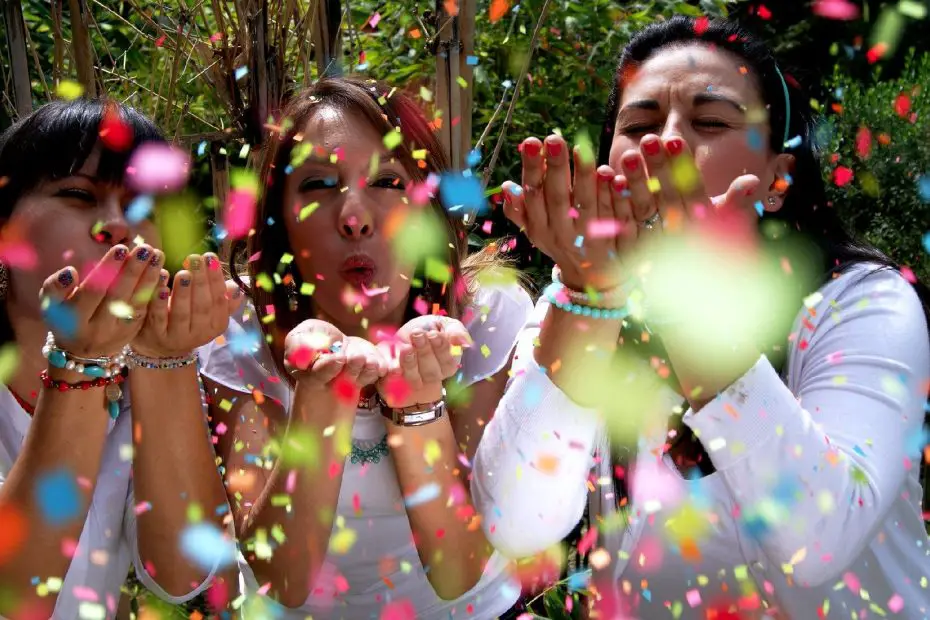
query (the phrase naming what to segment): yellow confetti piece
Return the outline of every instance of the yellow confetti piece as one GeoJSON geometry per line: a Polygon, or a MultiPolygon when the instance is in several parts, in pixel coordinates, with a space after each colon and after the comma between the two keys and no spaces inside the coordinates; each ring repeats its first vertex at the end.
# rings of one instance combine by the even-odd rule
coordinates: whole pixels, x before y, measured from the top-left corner
{"type": "Polygon", "coordinates": [[[419,95],[421,99],[422,99],[426,102],[431,102],[433,99],[433,93],[428,88],[424,87],[420,87],[419,95]]]}
{"type": "Polygon", "coordinates": [[[595,155],[591,139],[585,131],[580,131],[575,138],[575,143],[580,161],[587,164],[593,163],[595,160],[595,155]]]}
{"type": "Polygon", "coordinates": [[[6,385],[15,373],[18,368],[20,356],[18,347],[14,342],[10,342],[0,347],[0,382],[6,385]]]}
{"type": "Polygon", "coordinates": [[[302,222],[311,215],[317,210],[319,206],[319,202],[313,202],[306,206],[301,209],[298,215],[298,221],[302,222]]]}
{"type": "Polygon", "coordinates": [[[412,157],[416,160],[425,160],[428,155],[428,149],[418,149],[413,151],[412,152],[412,157]]]}
{"type": "Polygon", "coordinates": [[[392,150],[402,143],[402,136],[399,130],[394,130],[389,132],[385,135],[383,139],[383,143],[388,150],[392,150]]]}
{"type": "Polygon", "coordinates": [[[828,514],[833,512],[835,508],[835,504],[833,495],[829,491],[823,490],[817,494],[817,502],[818,508],[822,514],[828,514]]]}
{"type": "Polygon", "coordinates": [[[84,86],[78,83],[70,80],[62,80],[59,84],[56,90],[57,96],[68,101],[81,97],[84,92],[84,86]]]}
{"type": "Polygon", "coordinates": [[[652,177],[647,180],[647,186],[650,192],[654,194],[661,191],[661,183],[658,178],[652,177]]]}
{"type": "Polygon", "coordinates": [[[734,567],[734,577],[739,581],[745,581],[748,577],[748,567],[745,565],[741,565],[734,567]]]}
{"type": "Polygon", "coordinates": [[[431,468],[441,457],[442,451],[438,442],[432,438],[426,441],[424,448],[424,459],[431,468]]]}
{"type": "Polygon", "coordinates": [[[690,194],[695,188],[701,180],[701,176],[692,158],[685,156],[681,156],[672,160],[671,172],[672,176],[672,180],[677,190],[684,195],[690,194]]]}
{"type": "Polygon", "coordinates": [[[480,350],[484,358],[488,358],[490,356],[491,352],[490,348],[485,344],[482,344],[480,350]]]}
{"type": "Polygon", "coordinates": [[[134,314],[132,306],[127,303],[120,300],[116,300],[109,303],[108,308],[110,313],[117,318],[126,319],[132,318],[134,314]]]}
{"type": "Polygon", "coordinates": [[[329,548],[331,552],[340,555],[345,555],[351,550],[357,539],[357,535],[355,531],[350,529],[341,529],[331,536],[329,548]]]}
{"type": "Polygon", "coordinates": [[[301,295],[310,296],[314,294],[315,288],[315,284],[305,282],[301,284],[299,291],[301,295]]]}
{"type": "Polygon", "coordinates": [[[798,564],[803,561],[806,557],[807,551],[806,547],[803,547],[794,553],[789,562],[793,566],[798,564]]]}
{"type": "Polygon", "coordinates": [[[188,504],[186,512],[187,520],[190,523],[196,523],[200,522],[203,518],[203,511],[200,505],[195,502],[191,502],[193,503],[188,504]]]}

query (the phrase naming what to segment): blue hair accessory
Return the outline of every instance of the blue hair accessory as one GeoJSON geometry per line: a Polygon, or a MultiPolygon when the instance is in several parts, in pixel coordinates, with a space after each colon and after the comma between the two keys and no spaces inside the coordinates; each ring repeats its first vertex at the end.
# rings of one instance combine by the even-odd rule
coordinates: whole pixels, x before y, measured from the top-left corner
{"type": "Polygon", "coordinates": [[[780,79],[783,89],[786,109],[785,116],[786,114],[783,143],[783,148],[788,148],[789,142],[790,114],[791,110],[790,103],[790,96],[786,81],[777,64],[775,64],[775,71],[780,79]]]}

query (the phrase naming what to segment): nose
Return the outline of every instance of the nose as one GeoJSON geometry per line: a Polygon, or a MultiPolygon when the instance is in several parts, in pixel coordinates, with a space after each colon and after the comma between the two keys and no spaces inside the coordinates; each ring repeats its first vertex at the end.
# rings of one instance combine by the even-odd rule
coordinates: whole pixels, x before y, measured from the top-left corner
{"type": "Polygon", "coordinates": [[[116,196],[108,195],[104,199],[101,205],[103,210],[101,218],[91,231],[92,236],[99,242],[109,246],[129,243],[131,231],[130,226],[126,219],[120,199],[116,196]]]}
{"type": "MultiPolygon", "coordinates": [[[[363,205],[358,197],[348,195],[339,216],[338,228],[341,236],[347,240],[356,241],[371,237],[374,232],[374,221],[371,211],[363,205]]],[[[347,193],[352,194],[350,189],[347,193]]]]}
{"type": "Polygon", "coordinates": [[[688,125],[682,117],[673,111],[667,118],[660,137],[664,141],[671,137],[675,136],[680,137],[687,141],[689,137],[688,129],[688,125]]]}

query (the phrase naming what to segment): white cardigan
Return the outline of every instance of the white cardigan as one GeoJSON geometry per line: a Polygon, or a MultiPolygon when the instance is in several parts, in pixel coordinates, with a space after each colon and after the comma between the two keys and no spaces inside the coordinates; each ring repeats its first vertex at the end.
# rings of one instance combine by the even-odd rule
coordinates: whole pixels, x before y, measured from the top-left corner
{"type": "Polygon", "coordinates": [[[665,607],[684,618],[704,618],[704,605],[720,594],[718,577],[753,595],[757,612],[793,618],[815,618],[831,609],[836,616],[850,618],[852,613],[916,619],[930,617],[930,545],[920,513],[921,490],[919,475],[930,353],[925,316],[913,288],[896,272],[860,264],[821,288],[822,299],[801,310],[794,324],[784,382],[764,356],[733,385],[698,412],[688,411],[684,419],[707,448],[717,473],[685,483],[661,453],[664,436],[641,438],[632,488],[633,499],[629,525],[617,518],[609,460],[593,456],[610,454],[603,423],[593,411],[577,405],[558,389],[534,360],[533,347],[549,304],[541,301],[518,344],[511,385],[484,434],[475,459],[472,492],[490,540],[503,554],[518,558],[535,554],[562,540],[578,522],[588,499],[600,546],[609,551],[610,563],[594,577],[611,576],[620,605],[649,617],[671,617],[665,607]],[[696,571],[663,541],[666,564],[651,577],[664,589],[665,599],[657,602],[641,574],[655,539],[684,502],[681,498],[661,499],[663,485],[684,488],[684,500],[706,509],[708,532],[696,541],[702,554],[696,571]],[[656,485],[656,468],[672,483],[656,485]]]}

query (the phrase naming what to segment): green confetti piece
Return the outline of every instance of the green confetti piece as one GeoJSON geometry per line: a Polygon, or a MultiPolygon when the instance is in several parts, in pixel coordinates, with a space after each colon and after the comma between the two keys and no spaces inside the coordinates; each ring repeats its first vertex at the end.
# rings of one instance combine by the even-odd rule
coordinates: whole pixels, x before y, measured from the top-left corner
{"type": "Polygon", "coordinates": [[[286,536],[283,529],[280,524],[276,524],[272,526],[271,535],[279,544],[283,544],[286,540],[286,536]]]}
{"type": "Polygon", "coordinates": [[[739,565],[734,568],[734,574],[735,578],[739,581],[744,581],[748,579],[748,569],[746,565],[739,565]]]}
{"type": "Polygon", "coordinates": [[[266,273],[262,272],[256,276],[256,285],[267,292],[271,292],[274,288],[274,284],[271,278],[266,273]]]}
{"type": "Polygon", "coordinates": [[[186,512],[187,520],[190,523],[196,523],[200,522],[203,518],[203,511],[199,504],[195,502],[191,502],[193,503],[188,504],[186,512]]]}
{"type": "Polygon", "coordinates": [[[253,170],[241,168],[233,168],[230,172],[230,186],[235,189],[239,190],[248,191],[254,195],[258,195],[260,191],[260,183],[257,175],[253,170]]]}
{"type": "Polygon", "coordinates": [[[10,342],[0,347],[0,383],[7,384],[9,380],[13,377],[18,367],[20,358],[19,349],[15,342],[10,342]]]}
{"type": "Polygon", "coordinates": [[[183,268],[183,261],[191,254],[203,254],[207,249],[205,244],[206,234],[205,222],[198,207],[198,202],[191,194],[158,198],[155,210],[155,223],[162,241],[161,248],[165,255],[165,266],[170,272],[175,272],[183,268]]]}
{"type": "Polygon", "coordinates": [[[294,259],[294,255],[286,252],[281,255],[280,264],[288,265],[292,263],[294,259]]]}
{"type": "Polygon", "coordinates": [[[383,139],[383,143],[388,150],[392,150],[402,143],[402,136],[399,130],[394,130],[389,132],[385,135],[383,139]]]}
{"type": "Polygon", "coordinates": [[[927,15],[927,6],[923,3],[912,0],[901,0],[898,5],[898,11],[903,15],[915,19],[924,19],[927,15]]]}
{"type": "Polygon", "coordinates": [[[281,507],[287,506],[291,504],[291,497],[287,494],[276,494],[271,497],[271,502],[272,506],[281,507]]]}
{"type": "Polygon", "coordinates": [[[305,282],[301,284],[299,291],[301,295],[310,296],[314,294],[315,288],[315,284],[305,282]]]}
{"type": "Polygon", "coordinates": [[[84,92],[84,86],[78,83],[70,80],[64,80],[59,83],[56,92],[57,96],[68,101],[79,98],[84,92]]]}
{"type": "Polygon", "coordinates": [[[134,317],[134,312],[131,305],[121,300],[116,300],[109,303],[108,308],[109,312],[114,316],[121,319],[128,319],[134,317]]]}
{"type": "Polygon", "coordinates": [[[445,284],[451,281],[451,275],[449,267],[444,261],[428,256],[425,262],[425,277],[429,280],[445,284]]]}
{"type": "Polygon", "coordinates": [[[298,220],[301,222],[311,215],[319,206],[319,202],[314,202],[302,208],[298,216],[298,220]]]}
{"type": "Polygon", "coordinates": [[[295,169],[300,167],[306,160],[312,152],[312,144],[308,143],[300,143],[292,150],[291,154],[290,163],[291,167],[295,169]]]}
{"type": "Polygon", "coordinates": [[[575,143],[578,153],[580,161],[586,164],[593,164],[595,161],[595,155],[592,142],[586,131],[582,130],[575,135],[575,143]]]}
{"type": "Polygon", "coordinates": [[[281,461],[283,466],[292,468],[300,466],[315,469],[319,466],[320,448],[320,441],[316,433],[310,430],[299,428],[292,428],[281,444],[281,461]]]}
{"type": "Polygon", "coordinates": [[[456,80],[460,87],[464,89],[468,87],[467,81],[461,76],[459,76],[456,80]]]}
{"type": "Polygon", "coordinates": [[[491,351],[487,344],[483,344],[480,349],[481,352],[484,357],[487,358],[491,355],[491,351]]]}

